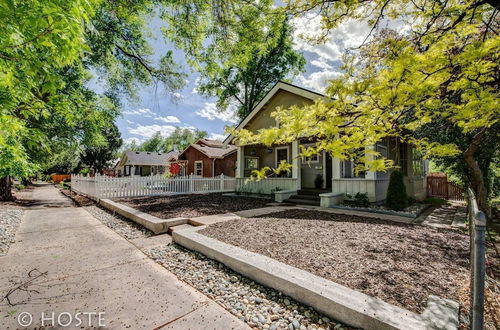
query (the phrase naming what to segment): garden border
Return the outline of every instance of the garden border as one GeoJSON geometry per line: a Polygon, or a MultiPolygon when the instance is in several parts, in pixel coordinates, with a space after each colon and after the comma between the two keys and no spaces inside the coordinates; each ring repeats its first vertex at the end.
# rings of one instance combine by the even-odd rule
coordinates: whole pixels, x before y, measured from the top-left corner
{"type": "Polygon", "coordinates": [[[421,315],[399,307],[317,276],[303,270],[290,266],[268,257],[233,246],[203,235],[197,232],[207,226],[201,226],[172,232],[174,242],[188,249],[197,251],[224,264],[231,269],[259,283],[277,290],[309,306],[326,315],[344,323],[357,327],[372,329],[457,329],[458,323],[458,302],[430,295],[427,307],[421,315]]]}

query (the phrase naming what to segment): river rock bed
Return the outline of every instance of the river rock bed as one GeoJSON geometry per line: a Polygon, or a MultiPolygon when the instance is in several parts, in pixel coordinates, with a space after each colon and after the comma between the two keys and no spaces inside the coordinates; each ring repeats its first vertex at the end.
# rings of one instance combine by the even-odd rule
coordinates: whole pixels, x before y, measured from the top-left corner
{"type": "Polygon", "coordinates": [[[15,235],[18,227],[22,220],[23,215],[24,211],[18,208],[0,208],[0,257],[6,255],[8,251],[10,246],[15,240],[15,235]]]}
{"type": "Polygon", "coordinates": [[[221,263],[210,259],[196,252],[191,251],[174,244],[171,244],[150,249],[144,252],[173,273],[180,279],[197,289],[233,314],[254,329],[287,329],[291,330],[298,329],[352,329],[330,319],[312,309],[299,303],[277,291],[263,286],[229,269],[221,263]]]}

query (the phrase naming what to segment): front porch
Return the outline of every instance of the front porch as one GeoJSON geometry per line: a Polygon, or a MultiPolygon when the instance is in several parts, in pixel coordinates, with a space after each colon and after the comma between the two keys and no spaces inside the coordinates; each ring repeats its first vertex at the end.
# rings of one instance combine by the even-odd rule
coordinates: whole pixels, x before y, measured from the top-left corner
{"type": "MultiPolygon", "coordinates": [[[[356,174],[354,162],[349,160],[332,159],[328,153],[323,152],[304,160],[299,157],[301,146],[307,147],[314,144],[309,141],[294,141],[293,143],[268,147],[261,145],[238,146],[236,175],[237,181],[236,186],[238,191],[243,193],[266,194],[275,194],[279,191],[281,196],[276,196],[276,200],[282,201],[297,194],[299,190],[314,189],[319,189],[334,193],[332,197],[337,201],[339,196],[349,195],[353,196],[359,193],[366,194],[371,203],[382,203],[386,197],[390,174],[391,170],[384,172],[366,171],[356,174]],[[259,170],[265,167],[276,168],[283,159],[293,165],[290,173],[272,174],[267,178],[259,181],[249,180],[253,170],[259,170]]],[[[384,141],[372,147],[383,156],[397,161],[404,174],[408,195],[417,198],[423,198],[425,169],[417,167],[417,163],[421,164],[422,160],[414,157],[412,151],[406,146],[396,145],[391,141],[384,141]]]]}

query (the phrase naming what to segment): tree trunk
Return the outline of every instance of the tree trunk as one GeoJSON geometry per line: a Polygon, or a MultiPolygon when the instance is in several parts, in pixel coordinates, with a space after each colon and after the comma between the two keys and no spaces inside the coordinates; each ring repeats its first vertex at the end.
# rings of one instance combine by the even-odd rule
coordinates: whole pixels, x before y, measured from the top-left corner
{"type": "Polygon", "coordinates": [[[7,177],[0,178],[0,201],[12,201],[14,200],[14,196],[12,195],[11,184],[11,180],[9,176],[5,176],[7,177]]]}
{"type": "Polygon", "coordinates": [[[478,163],[474,157],[474,155],[480,145],[481,142],[486,131],[486,128],[482,128],[473,138],[471,143],[464,153],[464,157],[468,172],[467,174],[478,203],[478,207],[485,212],[488,217],[491,217],[491,209],[488,203],[488,194],[487,192],[483,174],[480,168],[478,163]]]}

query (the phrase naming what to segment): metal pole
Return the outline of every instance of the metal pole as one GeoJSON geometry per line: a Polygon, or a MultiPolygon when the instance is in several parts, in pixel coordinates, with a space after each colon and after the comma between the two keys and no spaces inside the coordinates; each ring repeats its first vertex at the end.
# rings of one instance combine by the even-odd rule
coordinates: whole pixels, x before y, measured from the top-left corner
{"type": "Polygon", "coordinates": [[[472,256],[472,277],[473,281],[472,290],[472,315],[471,330],[482,330],[484,327],[484,300],[485,278],[485,246],[486,216],[482,211],[479,211],[473,191],[469,188],[470,218],[470,224],[473,236],[472,239],[473,244],[471,252],[472,256]]]}

